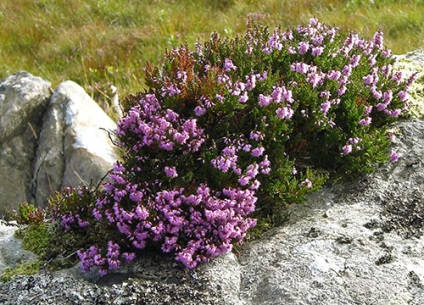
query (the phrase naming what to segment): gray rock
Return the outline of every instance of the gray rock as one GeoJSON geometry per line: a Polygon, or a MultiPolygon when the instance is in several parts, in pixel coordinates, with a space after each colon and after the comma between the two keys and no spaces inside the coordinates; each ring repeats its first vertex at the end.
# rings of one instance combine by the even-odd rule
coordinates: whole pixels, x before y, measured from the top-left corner
{"type": "Polygon", "coordinates": [[[0,83],[0,176],[3,180],[0,184],[0,214],[6,210],[15,209],[20,202],[29,201],[31,197],[32,187],[30,183],[32,176],[32,170],[34,162],[35,152],[37,145],[38,133],[44,112],[47,107],[51,95],[50,88],[50,83],[32,75],[26,72],[18,72],[4,79],[0,83]]]}
{"type": "Polygon", "coordinates": [[[410,106],[408,111],[412,116],[417,117],[424,117],[424,54],[424,49],[418,49],[420,50],[415,50],[406,54],[396,56],[397,61],[395,66],[397,70],[401,70],[405,77],[410,77],[413,73],[417,73],[417,80],[411,87],[410,94],[412,98],[410,101],[410,106]]]}
{"type": "Polygon", "coordinates": [[[118,156],[115,151],[108,132],[112,132],[116,129],[116,125],[79,85],[71,81],[67,81],[60,84],[52,96],[50,107],[46,115],[45,122],[41,131],[34,172],[34,179],[36,186],[35,199],[37,206],[45,206],[48,195],[65,186],[75,186],[81,184],[97,184],[102,177],[111,169],[118,156]]]}
{"type": "Polygon", "coordinates": [[[36,256],[31,252],[22,249],[22,241],[14,237],[14,234],[17,228],[17,226],[13,224],[7,224],[0,221],[0,275],[6,267],[14,267],[18,264],[27,261],[36,259],[36,256]]]}
{"type": "Polygon", "coordinates": [[[60,190],[63,186],[74,186],[92,183],[96,185],[99,181],[112,167],[118,156],[115,151],[115,147],[110,139],[109,132],[116,130],[116,125],[79,85],[70,81],[61,83],[52,95],[49,81],[45,81],[26,72],[18,72],[6,78],[0,82],[0,176],[3,180],[0,184],[0,216],[8,211],[17,210],[19,204],[23,202],[34,203],[38,206],[45,207],[49,196],[60,190]]]}
{"type": "Polygon", "coordinates": [[[396,144],[403,156],[398,163],[385,166],[375,173],[356,183],[323,190],[312,195],[306,205],[294,207],[288,224],[269,233],[265,239],[247,245],[240,256],[243,278],[240,296],[250,304],[424,304],[424,298],[424,242],[422,237],[424,210],[424,159],[424,120],[416,120],[399,123],[398,127],[402,134],[396,144]],[[330,208],[332,213],[326,214],[330,208]]]}

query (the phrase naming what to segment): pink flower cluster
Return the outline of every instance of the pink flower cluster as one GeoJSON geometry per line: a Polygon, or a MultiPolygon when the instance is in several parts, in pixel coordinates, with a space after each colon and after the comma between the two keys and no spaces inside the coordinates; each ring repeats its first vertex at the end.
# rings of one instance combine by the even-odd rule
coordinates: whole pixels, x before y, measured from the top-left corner
{"type": "MultiPolygon", "coordinates": [[[[269,171],[269,162],[265,156],[259,165],[254,164],[244,169],[238,168],[236,155],[240,148],[229,145],[222,150],[222,155],[212,160],[211,164],[224,174],[231,168],[240,175],[247,178],[247,182],[234,187],[226,187],[216,190],[211,189],[206,183],[176,187],[175,181],[180,175],[186,173],[185,169],[178,170],[171,159],[162,158],[153,162],[155,152],[163,156],[176,154],[187,155],[195,155],[205,142],[203,130],[198,127],[195,119],[182,120],[176,113],[169,109],[163,110],[154,95],[146,95],[118,124],[117,133],[122,147],[126,149],[127,157],[124,163],[116,162],[110,176],[110,181],[104,185],[105,193],[98,198],[92,214],[96,221],[105,221],[123,236],[117,241],[109,241],[107,248],[94,245],[87,250],[78,252],[84,270],[89,270],[94,266],[100,267],[102,275],[112,269],[118,268],[123,262],[133,260],[136,252],[152,243],[159,245],[164,253],[174,253],[176,259],[189,268],[194,268],[201,262],[205,262],[223,253],[231,251],[235,242],[241,242],[246,235],[246,231],[255,225],[257,221],[246,216],[255,210],[256,197],[255,190],[260,184],[255,178],[261,169],[264,172],[269,171]],[[153,170],[155,174],[150,180],[145,170],[153,170]],[[146,152],[153,154],[147,158],[146,152]],[[137,177],[145,175],[145,180],[137,177]]],[[[259,153],[252,149],[252,155],[261,156],[264,148],[259,148],[259,153]]],[[[255,138],[260,138],[259,133],[255,138]]]]}

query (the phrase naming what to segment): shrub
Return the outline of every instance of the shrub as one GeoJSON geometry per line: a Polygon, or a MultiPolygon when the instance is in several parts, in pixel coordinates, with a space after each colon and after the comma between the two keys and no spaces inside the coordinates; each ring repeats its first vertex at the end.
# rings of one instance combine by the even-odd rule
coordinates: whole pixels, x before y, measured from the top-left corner
{"type": "Polygon", "coordinates": [[[390,138],[385,127],[395,121],[407,107],[407,92],[413,78],[403,82],[401,72],[393,72],[391,52],[383,47],[383,34],[377,31],[372,40],[363,39],[355,33],[346,33],[312,19],[309,24],[284,32],[277,28],[270,34],[265,26],[249,22],[245,36],[229,40],[215,34],[203,45],[197,44],[194,52],[184,45],[166,53],[163,67],[146,66],[148,91],[128,97],[126,115],[118,122],[117,143],[124,151],[123,160],[116,162],[103,191],[94,195],[81,189],[73,190],[59,201],[54,213],[66,229],[86,230],[99,233],[98,239],[92,238],[89,249],[78,252],[84,271],[98,265],[102,274],[134,259],[137,252],[149,245],[160,248],[164,253],[171,253],[189,269],[231,250],[245,238],[248,230],[258,223],[262,229],[281,223],[286,205],[304,202],[306,194],[321,187],[330,174],[351,176],[370,171],[378,164],[399,158],[396,152],[389,152],[390,138]]]}

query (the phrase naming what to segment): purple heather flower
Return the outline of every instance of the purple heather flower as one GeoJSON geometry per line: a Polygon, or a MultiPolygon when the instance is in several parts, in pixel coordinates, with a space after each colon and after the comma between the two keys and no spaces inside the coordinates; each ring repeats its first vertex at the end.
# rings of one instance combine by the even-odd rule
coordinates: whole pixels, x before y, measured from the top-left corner
{"type": "Polygon", "coordinates": [[[293,116],[294,112],[291,108],[287,107],[282,107],[284,108],[279,108],[276,110],[276,114],[278,118],[288,120],[293,116]]]}
{"type": "Polygon", "coordinates": [[[100,211],[96,208],[92,210],[92,214],[96,220],[100,220],[102,217],[102,213],[101,215],[100,211]]]}
{"type": "Polygon", "coordinates": [[[312,50],[312,55],[314,56],[318,56],[322,54],[324,49],[324,47],[313,47],[312,50]]]}
{"type": "Polygon", "coordinates": [[[405,101],[408,99],[408,93],[404,91],[400,91],[398,94],[399,99],[404,102],[405,101]]]}
{"type": "Polygon", "coordinates": [[[350,76],[352,72],[352,65],[345,65],[342,70],[342,74],[346,76],[350,76]]]}
{"type": "Polygon", "coordinates": [[[343,153],[346,155],[350,154],[352,151],[352,145],[346,145],[341,149],[343,149],[343,153]]]}
{"type": "Polygon", "coordinates": [[[130,262],[134,260],[135,258],[135,253],[131,252],[124,252],[122,255],[122,259],[123,257],[126,262],[130,262]]]}
{"type": "Polygon", "coordinates": [[[78,223],[79,227],[84,228],[89,226],[90,224],[89,222],[85,220],[85,221],[80,219],[79,215],[76,216],[78,223]]]}
{"type": "Polygon", "coordinates": [[[311,18],[310,18],[309,22],[309,26],[314,27],[318,27],[320,24],[319,20],[315,17],[311,18]]]}
{"type": "Polygon", "coordinates": [[[251,190],[255,190],[259,189],[259,188],[261,184],[258,180],[255,179],[251,185],[249,189],[251,190]]]}
{"type": "Polygon", "coordinates": [[[365,116],[370,114],[373,108],[373,107],[371,104],[370,106],[366,106],[364,113],[365,116]]]}
{"type": "Polygon", "coordinates": [[[256,86],[256,80],[257,76],[254,74],[248,74],[250,75],[246,76],[246,89],[249,91],[253,90],[256,86]]]}
{"type": "Polygon", "coordinates": [[[110,270],[114,270],[119,268],[121,265],[121,261],[119,259],[113,258],[108,258],[107,261],[108,265],[110,270]]]}
{"type": "Polygon", "coordinates": [[[393,117],[397,117],[401,114],[402,110],[400,109],[394,109],[396,110],[392,110],[389,115],[393,117]]]}
{"type": "Polygon", "coordinates": [[[389,77],[390,73],[391,74],[393,66],[389,64],[390,65],[385,65],[381,68],[382,72],[383,75],[387,77],[389,77]]]}
{"type": "Polygon", "coordinates": [[[386,91],[383,94],[383,98],[384,102],[388,104],[389,103],[392,101],[393,97],[393,93],[390,89],[386,91]]]}
{"type": "Polygon", "coordinates": [[[244,91],[243,95],[239,98],[239,102],[242,103],[248,102],[247,101],[249,98],[247,94],[247,91],[244,91]]]}
{"type": "Polygon", "coordinates": [[[367,75],[363,77],[363,82],[364,80],[365,85],[369,85],[373,83],[374,81],[373,75],[369,74],[370,75],[367,75]]]}
{"type": "Polygon", "coordinates": [[[248,144],[246,144],[242,147],[243,151],[247,152],[251,151],[252,147],[252,145],[248,144]]]}
{"type": "Polygon", "coordinates": [[[337,88],[337,92],[339,96],[344,94],[346,92],[347,88],[346,86],[344,86],[340,87],[338,90],[337,88]]]}
{"type": "Polygon", "coordinates": [[[353,144],[357,144],[362,140],[356,137],[354,138],[350,138],[348,139],[349,143],[353,145],[353,144]]]}
{"type": "Polygon", "coordinates": [[[267,175],[271,172],[271,168],[270,167],[266,167],[266,168],[261,169],[261,173],[265,175],[267,175]]]}
{"type": "Polygon", "coordinates": [[[222,172],[224,173],[229,171],[228,170],[233,166],[231,158],[227,158],[222,156],[218,156],[218,157],[212,160],[211,159],[211,164],[216,168],[222,172]]]}
{"type": "Polygon", "coordinates": [[[382,50],[384,46],[383,45],[384,38],[383,36],[383,32],[381,31],[377,31],[379,32],[376,32],[373,38],[373,42],[374,44],[378,49],[382,50]]]}
{"type": "Polygon", "coordinates": [[[368,57],[369,63],[370,66],[374,66],[376,63],[376,59],[377,53],[376,55],[370,56],[368,57]]]}
{"type": "Polygon", "coordinates": [[[389,104],[384,103],[380,103],[376,105],[376,108],[378,111],[382,111],[386,109],[388,105],[389,104]]]}
{"type": "Polygon", "coordinates": [[[206,109],[204,107],[198,106],[196,108],[195,106],[194,112],[195,110],[195,115],[200,117],[201,116],[205,114],[206,113],[206,109]]]}
{"type": "Polygon", "coordinates": [[[311,181],[307,178],[308,179],[304,179],[306,180],[302,181],[300,185],[302,186],[306,186],[308,188],[312,188],[312,186],[313,186],[311,181]]]}
{"type": "Polygon", "coordinates": [[[332,70],[327,73],[327,78],[331,80],[338,80],[342,74],[341,73],[340,71],[336,71],[332,70]]]}
{"type": "Polygon", "coordinates": [[[389,58],[387,57],[391,56],[392,53],[391,50],[383,50],[382,54],[383,58],[389,58]]]}
{"type": "Polygon", "coordinates": [[[251,152],[251,155],[254,157],[258,157],[262,155],[265,149],[262,147],[256,147],[258,148],[254,148],[251,152]]]}
{"type": "Polygon", "coordinates": [[[259,94],[259,100],[258,104],[263,107],[267,106],[271,103],[272,99],[272,97],[270,96],[264,96],[263,94],[259,94]]]}
{"type": "Polygon", "coordinates": [[[321,73],[309,73],[308,76],[307,80],[312,86],[314,88],[323,83],[325,75],[321,73]]]}
{"type": "Polygon", "coordinates": [[[353,55],[350,62],[353,68],[356,68],[354,67],[358,66],[359,63],[361,59],[361,55],[353,55]]]}
{"type": "Polygon", "coordinates": [[[247,169],[248,169],[246,173],[247,176],[251,178],[255,178],[256,177],[258,173],[259,165],[255,164],[256,165],[250,164],[247,169]]]}
{"type": "Polygon", "coordinates": [[[259,131],[252,131],[250,134],[249,138],[256,141],[263,140],[264,138],[264,133],[259,131]]]}
{"type": "Polygon", "coordinates": [[[238,179],[238,183],[242,186],[244,186],[248,184],[251,178],[246,176],[243,176],[238,179]]]}
{"type": "Polygon", "coordinates": [[[179,78],[182,82],[186,82],[187,78],[187,72],[185,71],[178,71],[176,75],[177,77],[178,80],[179,78]]]}
{"type": "Polygon", "coordinates": [[[235,155],[236,154],[236,150],[235,146],[231,145],[226,147],[225,147],[222,152],[225,156],[231,157],[235,155]]]}
{"type": "Polygon", "coordinates": [[[224,64],[224,69],[226,72],[230,72],[232,70],[236,70],[237,68],[233,63],[231,59],[227,58],[226,57],[224,64]]]}
{"type": "Polygon", "coordinates": [[[383,95],[381,91],[378,91],[374,89],[371,90],[371,91],[373,95],[376,100],[380,100],[381,99],[383,95]]]}
{"type": "Polygon", "coordinates": [[[159,145],[159,147],[167,151],[172,151],[174,147],[174,142],[168,141],[164,142],[161,142],[159,145]]]}
{"type": "Polygon", "coordinates": [[[367,126],[370,125],[370,124],[372,120],[372,118],[370,117],[366,117],[368,118],[361,119],[359,122],[359,124],[363,126],[367,126]]]}
{"type": "Polygon", "coordinates": [[[394,151],[392,151],[390,155],[390,162],[395,163],[396,163],[401,156],[402,155],[394,151]]]}
{"type": "Polygon", "coordinates": [[[268,42],[268,43],[272,49],[281,50],[283,46],[280,40],[279,34],[275,31],[273,35],[270,38],[268,42]]]}
{"type": "Polygon", "coordinates": [[[178,144],[183,145],[185,144],[190,137],[188,133],[183,131],[182,133],[176,132],[173,136],[173,138],[178,144]]]}
{"type": "Polygon", "coordinates": [[[168,86],[162,88],[162,97],[168,96],[171,97],[175,95],[180,93],[181,92],[174,84],[170,83],[166,85],[168,86]]]}
{"type": "Polygon", "coordinates": [[[293,71],[299,73],[306,74],[309,70],[310,66],[307,64],[302,62],[299,62],[291,64],[291,71],[293,71]]]}
{"type": "Polygon", "coordinates": [[[122,176],[113,174],[112,174],[109,176],[111,180],[115,183],[119,185],[123,185],[127,183],[122,176]]]}
{"type": "Polygon", "coordinates": [[[399,85],[401,81],[403,76],[402,71],[396,71],[392,76],[392,80],[396,82],[397,85],[399,85]]]}
{"type": "Polygon", "coordinates": [[[310,45],[306,42],[300,42],[298,47],[298,51],[301,55],[306,53],[309,49],[310,45]]]}
{"type": "Polygon", "coordinates": [[[329,111],[331,104],[329,101],[327,101],[321,104],[321,111],[326,114],[329,111]]]}

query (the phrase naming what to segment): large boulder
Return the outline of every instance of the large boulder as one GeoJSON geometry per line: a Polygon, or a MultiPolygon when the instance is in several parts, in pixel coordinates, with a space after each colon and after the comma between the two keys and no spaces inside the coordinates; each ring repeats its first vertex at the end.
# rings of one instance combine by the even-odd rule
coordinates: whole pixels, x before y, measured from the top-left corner
{"type": "Polygon", "coordinates": [[[62,82],[53,93],[49,82],[25,72],[18,72],[6,78],[0,82],[0,176],[2,180],[0,184],[0,216],[9,211],[16,210],[21,202],[34,203],[38,206],[45,207],[49,196],[66,186],[76,186],[82,184],[97,184],[109,171],[118,157],[109,133],[116,129],[116,125],[79,85],[71,81],[62,82]]]}
{"type": "Polygon", "coordinates": [[[109,133],[116,129],[116,124],[105,113],[89,96],[82,87],[71,81],[65,81],[58,86],[52,97],[49,110],[46,114],[44,124],[41,130],[39,144],[34,171],[34,179],[36,186],[35,201],[38,206],[45,206],[48,195],[65,186],[75,186],[81,184],[88,185],[92,182],[95,186],[107,173],[118,158],[109,133]]]}
{"type": "Polygon", "coordinates": [[[243,278],[240,292],[241,298],[250,304],[424,304],[424,241],[422,237],[424,225],[424,120],[415,120],[399,124],[399,128],[402,132],[402,140],[399,144],[399,149],[404,157],[398,164],[388,166],[354,184],[323,190],[312,195],[305,206],[293,208],[290,221],[286,225],[271,232],[264,238],[245,247],[240,256],[243,278]]]}
{"type": "Polygon", "coordinates": [[[16,208],[19,203],[30,200],[33,189],[31,184],[32,178],[33,166],[38,137],[38,131],[42,122],[43,115],[48,105],[51,96],[50,83],[38,77],[33,76],[26,72],[18,72],[4,79],[0,83],[0,175],[1,179],[0,188],[0,214],[6,210],[10,210],[16,208]]]}

